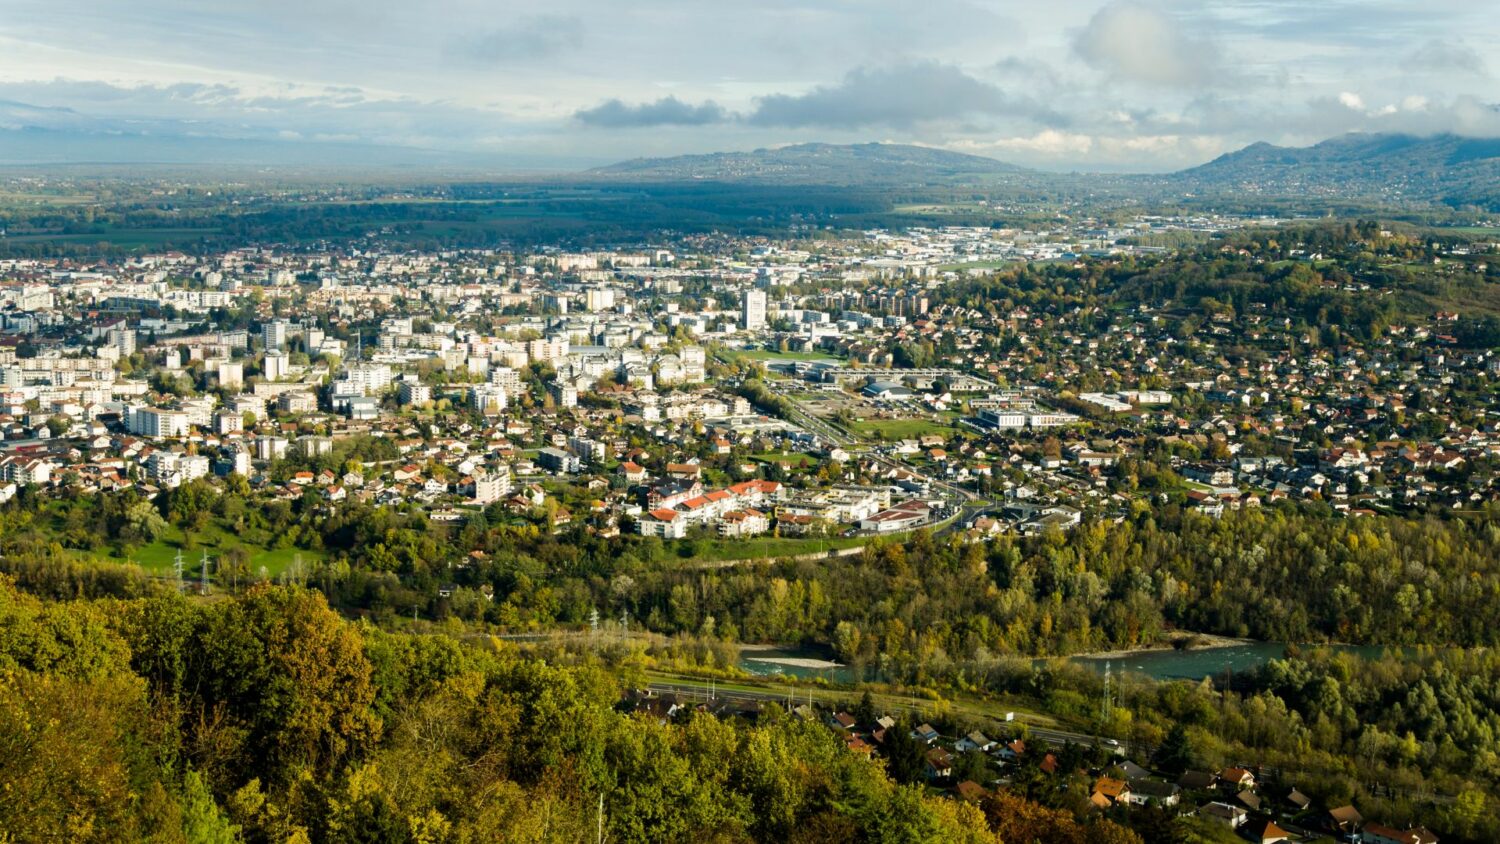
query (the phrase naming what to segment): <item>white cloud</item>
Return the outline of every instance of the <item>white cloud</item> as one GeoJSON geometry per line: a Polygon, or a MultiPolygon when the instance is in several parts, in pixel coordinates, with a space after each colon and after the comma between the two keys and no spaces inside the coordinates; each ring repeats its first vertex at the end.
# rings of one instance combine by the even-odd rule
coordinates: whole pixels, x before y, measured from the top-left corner
{"type": "Polygon", "coordinates": [[[1162,8],[1133,0],[1115,0],[1097,11],[1074,39],[1074,50],[1089,66],[1122,80],[1156,86],[1195,88],[1209,86],[1224,80],[1227,74],[1220,61],[1220,52],[1211,41],[1199,34],[1192,33],[1162,8]]]}
{"type": "Polygon", "coordinates": [[[753,125],[771,127],[801,127],[818,126],[842,128],[877,126],[909,127],[926,122],[958,119],[973,115],[1008,116],[1040,122],[1061,122],[1061,117],[1026,98],[1009,94],[993,84],[980,80],[953,65],[930,62],[911,62],[884,66],[855,68],[839,84],[819,86],[804,94],[773,94],[760,98],[754,111],[745,118],[753,125]]]}
{"type": "Polygon", "coordinates": [[[1426,41],[1402,59],[1401,67],[1409,72],[1470,75],[1483,77],[1488,76],[1487,63],[1478,52],[1463,42],[1434,38],[1426,41]]]}
{"type": "Polygon", "coordinates": [[[217,134],[237,138],[331,139],[593,160],[818,141],[867,141],[873,137],[975,150],[1042,166],[1161,169],[1257,141],[1305,145],[1345,131],[1450,132],[1499,135],[1490,70],[1500,53],[1500,21],[1486,4],[1463,0],[1429,0],[1417,7],[1402,0],[1081,0],[928,0],[916,16],[906,0],[768,0],[752,5],[719,0],[555,0],[542,7],[519,0],[435,0],[419,4],[377,0],[138,0],[116,4],[9,0],[0,41],[0,101],[0,124],[217,134]],[[669,125],[672,131],[627,131],[669,125]]]}
{"type": "Polygon", "coordinates": [[[725,121],[729,116],[723,107],[711,101],[696,105],[685,102],[672,95],[649,103],[629,105],[618,99],[612,99],[591,108],[579,110],[573,117],[585,125],[606,128],[637,128],[676,125],[681,126],[698,126],[725,121]]]}

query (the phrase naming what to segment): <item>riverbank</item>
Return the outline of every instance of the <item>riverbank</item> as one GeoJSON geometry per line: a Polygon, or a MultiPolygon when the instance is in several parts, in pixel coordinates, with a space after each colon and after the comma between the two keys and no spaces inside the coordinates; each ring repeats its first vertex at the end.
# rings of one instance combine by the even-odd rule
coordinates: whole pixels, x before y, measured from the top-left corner
{"type": "Polygon", "coordinates": [[[1173,631],[1167,635],[1165,641],[1139,648],[1080,653],[1069,656],[1070,659],[1102,660],[1127,659],[1140,656],[1165,652],[1193,652],[1260,644],[1257,640],[1230,637],[1213,634],[1173,631]]]}
{"type": "Polygon", "coordinates": [[[842,663],[822,658],[800,654],[798,649],[791,649],[769,644],[740,645],[741,661],[820,671],[845,667],[842,663]]]}

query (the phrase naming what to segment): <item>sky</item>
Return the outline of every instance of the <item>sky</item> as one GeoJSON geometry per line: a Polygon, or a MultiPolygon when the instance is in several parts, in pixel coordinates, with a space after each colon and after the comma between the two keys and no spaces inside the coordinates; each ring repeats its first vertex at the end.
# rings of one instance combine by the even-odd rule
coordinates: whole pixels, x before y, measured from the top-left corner
{"type": "Polygon", "coordinates": [[[746,149],[810,141],[915,143],[977,154],[1048,170],[1162,171],[1192,166],[1257,141],[1301,146],[1353,130],[1500,136],[1500,16],[1481,0],[886,0],[554,0],[545,4],[486,0],[90,0],[0,0],[0,127],[432,149],[504,166],[573,168],[635,157],[746,149]]]}

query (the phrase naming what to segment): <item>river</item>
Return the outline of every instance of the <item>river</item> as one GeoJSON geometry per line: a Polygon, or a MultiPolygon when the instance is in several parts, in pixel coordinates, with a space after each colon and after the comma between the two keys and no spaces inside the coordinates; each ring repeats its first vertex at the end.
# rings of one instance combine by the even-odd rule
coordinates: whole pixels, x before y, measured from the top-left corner
{"type": "MultiPolygon", "coordinates": [[[[1236,674],[1247,672],[1274,659],[1282,658],[1287,647],[1285,643],[1253,642],[1220,647],[1185,650],[1171,649],[1147,651],[1110,657],[1075,656],[1070,661],[1102,673],[1108,668],[1115,673],[1127,672],[1142,674],[1157,680],[1200,679],[1211,676],[1220,681],[1228,671],[1236,674]]],[[[1351,653],[1362,658],[1370,659],[1379,658],[1386,649],[1378,646],[1330,645],[1335,651],[1351,653]]],[[[1309,644],[1304,649],[1316,647],[1309,644]]]]}
{"type": "Polygon", "coordinates": [[[809,647],[778,648],[767,646],[747,646],[742,649],[740,667],[749,673],[761,676],[780,675],[802,679],[815,679],[820,678],[836,683],[852,683],[858,681],[851,668],[834,661],[831,650],[809,647]]]}

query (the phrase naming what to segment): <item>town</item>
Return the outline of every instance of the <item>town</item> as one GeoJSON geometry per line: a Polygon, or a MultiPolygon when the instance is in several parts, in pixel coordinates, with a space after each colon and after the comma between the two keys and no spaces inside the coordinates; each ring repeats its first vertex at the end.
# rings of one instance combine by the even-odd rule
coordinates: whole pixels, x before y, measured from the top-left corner
{"type": "MultiPolygon", "coordinates": [[[[521,642],[601,628],[598,604],[501,571],[492,556],[536,537],[637,555],[708,576],[739,567],[883,560],[904,541],[985,549],[1016,540],[1061,543],[1075,529],[1278,509],[1335,520],[1485,513],[1496,504],[1500,421],[1491,408],[1500,369],[1491,322],[1445,310],[1371,311],[1364,324],[1341,324],[1331,309],[1390,300],[1380,272],[1416,261],[1438,278],[1486,278],[1498,244],[1480,239],[1441,241],[1367,225],[1332,236],[1313,222],[1213,217],[1154,217],[1108,227],[1098,222],[1034,230],[963,227],[762,237],[684,236],[603,251],[464,249],[426,253],[379,247],[255,247],[214,254],[150,253],[121,259],[15,258],[0,266],[0,501],[37,515],[65,561],[137,567],[159,587],[207,601],[261,582],[343,584],[344,603],[386,623],[473,623],[521,642]],[[1325,297],[1314,319],[1285,300],[1141,288],[1140,275],[1208,258],[1275,275],[1291,297],[1325,297]],[[361,573],[326,542],[372,512],[407,520],[359,549],[361,573]],[[1156,246],[1169,233],[1189,246],[1156,246]]],[[[1263,842],[1361,835],[1364,842],[1437,842],[1427,827],[1391,828],[1328,795],[1317,801],[1297,789],[1317,774],[1231,759],[1215,771],[1196,770],[1180,736],[1130,737],[1107,704],[1102,719],[920,717],[910,698],[896,717],[822,697],[799,705],[792,687],[785,711],[833,730],[849,754],[881,760],[893,777],[972,804],[1025,797],[1139,825],[1154,811],[1263,842]]],[[[657,673],[652,684],[625,692],[620,708],[669,725],[703,714],[750,724],[768,718],[780,692],[704,691],[699,680],[657,673]]],[[[631,574],[597,582],[625,608],[605,625],[629,641],[674,629],[737,648],[739,632],[673,585],[669,604],[634,601],[631,574]]],[[[927,672],[877,654],[843,621],[823,647],[860,666],[854,680],[910,680],[927,672]]],[[[747,627],[747,638],[797,641],[796,628],[747,627]]],[[[707,665],[744,677],[733,656],[707,665]]]]}
{"type": "MultiPolygon", "coordinates": [[[[257,249],[207,256],[162,253],[104,265],[64,260],[8,260],[0,293],[0,490],[108,492],[138,485],[147,495],[200,478],[239,475],[266,499],[418,504],[442,522],[494,505],[555,530],[576,522],[601,535],[849,538],[930,528],[982,536],[1070,528],[1086,516],[1117,519],[1155,496],[1210,515],[1284,500],[1317,501],[1344,515],[1478,508],[1496,497],[1490,466],[1499,443],[1495,415],[1451,401],[1457,384],[1485,391],[1500,372],[1500,354],[1459,347],[1456,313],[1433,313],[1419,324],[1391,326],[1373,342],[1317,337],[1321,329],[1227,302],[1185,317],[1146,302],[1105,312],[1057,300],[975,308],[954,295],[967,278],[1015,262],[1076,266],[1148,259],[1155,249],[1130,246],[1141,231],[1237,227],[1247,221],[1158,219],[1130,226],[1029,232],[958,228],[805,243],[711,237],[633,251],[405,254],[257,249]],[[389,457],[341,467],[315,465],[349,438],[380,438],[389,457]]],[[[1432,259],[1486,268],[1483,243],[1432,259]]]]}

